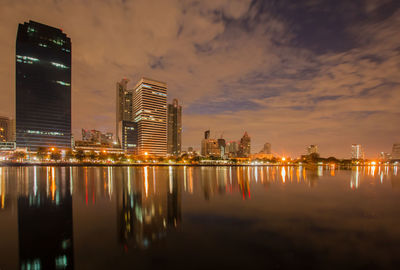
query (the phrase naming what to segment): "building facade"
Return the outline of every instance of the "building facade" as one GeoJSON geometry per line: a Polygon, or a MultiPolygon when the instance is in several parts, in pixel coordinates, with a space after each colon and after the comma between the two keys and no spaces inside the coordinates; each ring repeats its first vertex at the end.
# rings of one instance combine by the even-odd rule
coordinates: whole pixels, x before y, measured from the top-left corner
{"type": "Polygon", "coordinates": [[[16,43],[16,141],[17,147],[25,147],[29,150],[35,151],[40,147],[47,147],[70,148],[71,144],[71,42],[69,37],[59,29],[35,22],[31,21],[19,24],[16,43]]]}
{"type": "Polygon", "coordinates": [[[174,99],[172,104],[168,104],[168,135],[167,146],[168,154],[178,156],[181,154],[181,150],[182,144],[181,146],[182,134],[182,106],[178,104],[178,100],[174,99]]]}
{"type": "Polygon", "coordinates": [[[132,89],[128,89],[128,84],[129,80],[124,78],[119,82],[117,82],[116,87],[116,139],[118,144],[121,145],[122,143],[122,121],[133,121],[133,115],[132,117],[133,109],[133,94],[132,89]]]}
{"type": "Polygon", "coordinates": [[[251,153],[251,139],[247,132],[246,131],[240,141],[239,148],[239,157],[249,157],[249,156],[251,153]]]}
{"type": "Polygon", "coordinates": [[[352,144],[351,149],[351,158],[354,159],[363,159],[364,157],[363,149],[362,148],[360,144],[352,144]]]}
{"type": "Polygon", "coordinates": [[[122,125],[122,129],[121,127],[122,133],[122,149],[127,152],[134,154],[137,154],[138,138],[138,125],[136,122],[130,121],[121,121],[122,125]]]}
{"type": "Polygon", "coordinates": [[[133,90],[133,108],[134,122],[136,122],[138,126],[138,154],[142,155],[146,154],[158,156],[165,156],[167,153],[167,84],[165,83],[146,78],[141,78],[133,90]]]}
{"type": "Polygon", "coordinates": [[[11,123],[9,118],[7,117],[0,116],[0,142],[7,142],[12,140],[10,140],[11,134],[11,130],[10,132],[11,127],[11,123]]]}
{"type": "Polygon", "coordinates": [[[307,153],[308,155],[313,154],[318,154],[318,146],[316,145],[309,145],[307,148],[307,153]]]}
{"type": "Polygon", "coordinates": [[[398,160],[400,160],[400,143],[396,143],[394,144],[393,145],[392,150],[391,159],[398,160]]]}

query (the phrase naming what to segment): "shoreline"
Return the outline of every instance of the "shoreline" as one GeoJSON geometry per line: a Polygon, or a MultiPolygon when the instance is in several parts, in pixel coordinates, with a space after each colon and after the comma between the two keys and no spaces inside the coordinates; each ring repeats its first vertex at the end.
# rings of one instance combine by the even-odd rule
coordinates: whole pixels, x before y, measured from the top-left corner
{"type": "MultiPolygon", "coordinates": [[[[0,163],[0,167],[30,167],[34,166],[47,167],[144,167],[148,166],[167,167],[171,166],[178,167],[182,167],[186,166],[193,167],[278,167],[282,166],[291,167],[295,167],[316,168],[322,166],[329,167],[332,165],[326,164],[300,164],[302,165],[296,164],[184,164],[178,163],[180,164],[150,163],[132,163],[128,164],[122,163],[110,164],[98,163],[0,163]]],[[[355,165],[345,165],[335,164],[335,168],[367,167],[374,166],[387,166],[391,167],[397,165],[391,164],[385,164],[369,165],[365,164],[355,165]]]]}

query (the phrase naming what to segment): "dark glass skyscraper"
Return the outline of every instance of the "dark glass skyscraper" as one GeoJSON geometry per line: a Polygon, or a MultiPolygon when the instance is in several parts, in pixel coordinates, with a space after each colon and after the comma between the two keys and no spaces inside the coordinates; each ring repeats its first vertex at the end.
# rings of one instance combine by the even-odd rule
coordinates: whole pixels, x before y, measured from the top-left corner
{"type": "Polygon", "coordinates": [[[41,147],[48,147],[71,148],[71,40],[59,29],[31,21],[19,25],[16,43],[16,139],[17,147],[26,147],[30,150],[34,151],[41,147]]]}
{"type": "Polygon", "coordinates": [[[168,129],[167,134],[168,132],[167,141],[167,148],[168,154],[174,155],[177,156],[181,154],[181,146],[182,124],[182,106],[178,105],[178,100],[174,99],[172,104],[168,104],[168,129]]]}

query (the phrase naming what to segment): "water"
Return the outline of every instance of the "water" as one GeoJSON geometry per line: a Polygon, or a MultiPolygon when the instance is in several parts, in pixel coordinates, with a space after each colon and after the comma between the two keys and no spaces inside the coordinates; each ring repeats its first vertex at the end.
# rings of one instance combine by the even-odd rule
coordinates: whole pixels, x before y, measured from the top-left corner
{"type": "Polygon", "coordinates": [[[358,167],[348,170],[343,170],[321,167],[311,170],[292,167],[60,167],[0,167],[0,269],[212,269],[216,268],[279,269],[400,269],[400,174],[395,167],[358,167]]]}

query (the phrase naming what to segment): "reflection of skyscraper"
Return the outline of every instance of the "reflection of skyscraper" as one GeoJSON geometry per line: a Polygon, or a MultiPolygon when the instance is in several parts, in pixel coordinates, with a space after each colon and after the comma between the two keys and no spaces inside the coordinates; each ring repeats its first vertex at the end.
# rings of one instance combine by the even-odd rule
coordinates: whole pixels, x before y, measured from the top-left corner
{"type": "Polygon", "coordinates": [[[181,188],[177,176],[177,171],[171,167],[169,170],[168,181],[159,181],[155,180],[155,168],[144,167],[139,174],[133,175],[134,170],[137,174],[139,172],[128,167],[126,173],[121,174],[122,181],[121,182],[122,186],[117,193],[118,208],[119,216],[119,238],[126,248],[133,247],[144,249],[159,242],[165,238],[169,228],[174,228],[180,223],[181,217],[181,188]]]}
{"type": "Polygon", "coordinates": [[[181,151],[181,147],[182,125],[182,106],[178,105],[178,100],[174,99],[172,104],[168,104],[168,145],[167,143],[168,149],[168,154],[175,155],[180,155],[181,151]]]}
{"type": "MultiPolygon", "coordinates": [[[[51,168],[51,171],[47,171],[49,186],[43,181],[29,183],[31,188],[27,194],[21,195],[18,199],[18,220],[19,242],[20,269],[72,269],[74,264],[73,255],[72,198],[69,192],[70,188],[69,183],[66,178],[58,177],[58,175],[62,175],[59,169],[51,168]]],[[[34,177],[44,171],[37,172],[35,167],[34,177]]]]}
{"type": "Polygon", "coordinates": [[[16,45],[16,139],[17,147],[27,147],[31,150],[36,150],[40,147],[46,147],[53,146],[63,148],[71,148],[71,41],[62,30],[35,22],[29,20],[29,23],[19,24],[16,45]]]}

